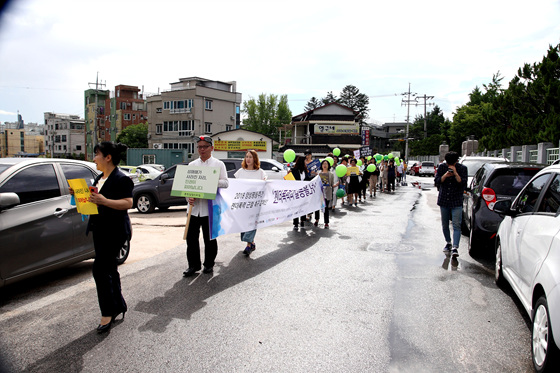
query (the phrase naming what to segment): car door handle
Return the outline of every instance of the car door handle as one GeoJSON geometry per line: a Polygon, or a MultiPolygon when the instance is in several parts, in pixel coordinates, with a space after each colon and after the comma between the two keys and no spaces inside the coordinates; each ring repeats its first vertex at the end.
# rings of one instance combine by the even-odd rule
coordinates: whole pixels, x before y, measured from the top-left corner
{"type": "Polygon", "coordinates": [[[64,215],[70,210],[67,209],[57,208],[54,213],[55,216],[59,218],[60,218],[64,215]]]}

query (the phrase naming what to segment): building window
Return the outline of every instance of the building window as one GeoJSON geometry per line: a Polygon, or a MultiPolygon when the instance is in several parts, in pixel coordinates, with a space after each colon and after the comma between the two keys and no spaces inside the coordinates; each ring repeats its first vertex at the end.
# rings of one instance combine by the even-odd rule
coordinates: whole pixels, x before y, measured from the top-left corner
{"type": "Polygon", "coordinates": [[[66,135],[62,135],[62,142],[66,142],[67,140],[66,139],[66,135]]]}
{"type": "Polygon", "coordinates": [[[162,129],[163,125],[161,124],[156,124],[156,134],[160,134],[161,136],[162,132],[162,129]]]}
{"type": "Polygon", "coordinates": [[[205,132],[206,134],[210,134],[212,133],[211,130],[211,123],[207,122],[205,124],[205,132]]]}
{"type": "Polygon", "coordinates": [[[143,157],[143,164],[155,164],[156,162],[156,157],[157,156],[153,155],[144,154],[143,157]]]}
{"type": "Polygon", "coordinates": [[[133,114],[133,120],[136,120],[136,114],[133,114]]]}
{"type": "Polygon", "coordinates": [[[126,120],[130,120],[130,113],[127,113],[123,114],[123,119],[126,120]]]}
{"type": "Polygon", "coordinates": [[[126,102],[121,102],[120,105],[120,109],[122,110],[126,110],[126,102]]]}
{"type": "Polygon", "coordinates": [[[76,151],[81,151],[81,145],[76,145],[76,151]]]}
{"type": "Polygon", "coordinates": [[[185,149],[188,151],[186,152],[193,153],[194,151],[194,144],[192,143],[164,143],[163,146],[164,149],[185,149]]]}
{"type": "Polygon", "coordinates": [[[213,110],[212,105],[213,101],[211,100],[205,100],[205,109],[208,110],[213,110]]]}
{"type": "Polygon", "coordinates": [[[226,131],[231,131],[232,129],[232,125],[226,125],[226,131]]]}
{"type": "Polygon", "coordinates": [[[168,110],[170,109],[170,103],[169,101],[165,101],[164,104],[164,105],[163,109],[168,110]]]}

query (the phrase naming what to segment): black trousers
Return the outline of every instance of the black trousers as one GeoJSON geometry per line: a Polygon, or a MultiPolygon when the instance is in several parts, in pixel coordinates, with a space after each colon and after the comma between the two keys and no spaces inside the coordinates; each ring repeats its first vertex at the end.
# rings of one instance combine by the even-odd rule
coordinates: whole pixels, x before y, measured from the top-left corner
{"type": "Polygon", "coordinates": [[[201,262],[199,238],[200,234],[200,229],[202,228],[205,251],[204,266],[211,269],[214,265],[218,250],[217,240],[210,237],[209,218],[205,217],[191,216],[187,233],[186,242],[187,248],[186,253],[189,267],[197,270],[201,269],[201,262]]]}
{"type": "Polygon", "coordinates": [[[96,285],[98,300],[102,316],[110,317],[127,310],[127,306],[122,294],[120,276],[117,269],[117,256],[119,251],[126,241],[126,234],[118,235],[111,234],[107,232],[99,232],[93,231],[93,239],[96,256],[93,265],[93,275],[96,285]]]}
{"type": "Polygon", "coordinates": [[[324,222],[325,224],[329,224],[329,214],[331,207],[331,201],[325,199],[325,204],[326,206],[324,212],[324,222]]]}
{"type": "Polygon", "coordinates": [[[395,191],[395,176],[389,176],[388,179],[388,190],[391,191],[389,190],[395,191]]]}

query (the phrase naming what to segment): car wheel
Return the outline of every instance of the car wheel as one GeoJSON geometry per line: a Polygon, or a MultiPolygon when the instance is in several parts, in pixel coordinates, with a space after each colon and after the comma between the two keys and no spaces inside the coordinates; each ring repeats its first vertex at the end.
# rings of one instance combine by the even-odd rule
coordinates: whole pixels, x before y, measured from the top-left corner
{"type": "Polygon", "coordinates": [[[127,259],[130,252],[130,241],[131,240],[127,239],[122,247],[119,251],[118,255],[117,256],[117,261],[118,265],[123,264],[126,260],[127,259]]]}
{"type": "Polygon", "coordinates": [[[153,199],[149,194],[141,194],[138,198],[136,203],[136,207],[139,212],[142,213],[150,213],[154,211],[155,207],[153,199]]]}
{"type": "Polygon", "coordinates": [[[495,281],[497,285],[501,288],[502,288],[506,285],[506,281],[504,277],[503,278],[502,261],[502,255],[501,244],[499,240],[497,241],[496,250],[495,275],[495,281]]]}
{"type": "Polygon", "coordinates": [[[533,309],[532,321],[532,348],[531,348],[534,367],[537,372],[547,372],[558,371],[559,355],[559,351],[554,341],[550,324],[549,311],[546,298],[545,296],[541,296],[533,309]]]}
{"type": "Polygon", "coordinates": [[[475,257],[479,256],[480,252],[480,241],[477,234],[476,229],[475,223],[474,216],[472,216],[471,220],[468,244],[468,250],[469,254],[471,257],[475,257]]]}

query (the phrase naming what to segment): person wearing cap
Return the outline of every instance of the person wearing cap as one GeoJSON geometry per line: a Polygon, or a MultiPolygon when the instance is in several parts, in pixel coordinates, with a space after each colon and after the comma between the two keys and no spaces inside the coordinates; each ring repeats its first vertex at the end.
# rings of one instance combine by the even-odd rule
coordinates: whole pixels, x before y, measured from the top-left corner
{"type": "MultiPolygon", "coordinates": [[[[207,199],[195,198],[188,198],[188,202],[192,207],[191,217],[187,232],[186,242],[187,248],[186,252],[188,264],[188,269],[182,273],[184,277],[190,277],[200,270],[203,264],[203,273],[212,273],[218,250],[217,239],[211,239],[211,235],[209,223],[209,206],[207,199]],[[199,239],[201,227],[202,228],[205,251],[204,263],[201,262],[199,239]]],[[[220,172],[218,188],[227,188],[229,185],[226,168],[223,162],[212,156],[213,146],[213,139],[208,136],[200,136],[197,140],[197,147],[199,158],[189,163],[189,166],[206,167],[216,167],[220,168],[220,172]]]]}

